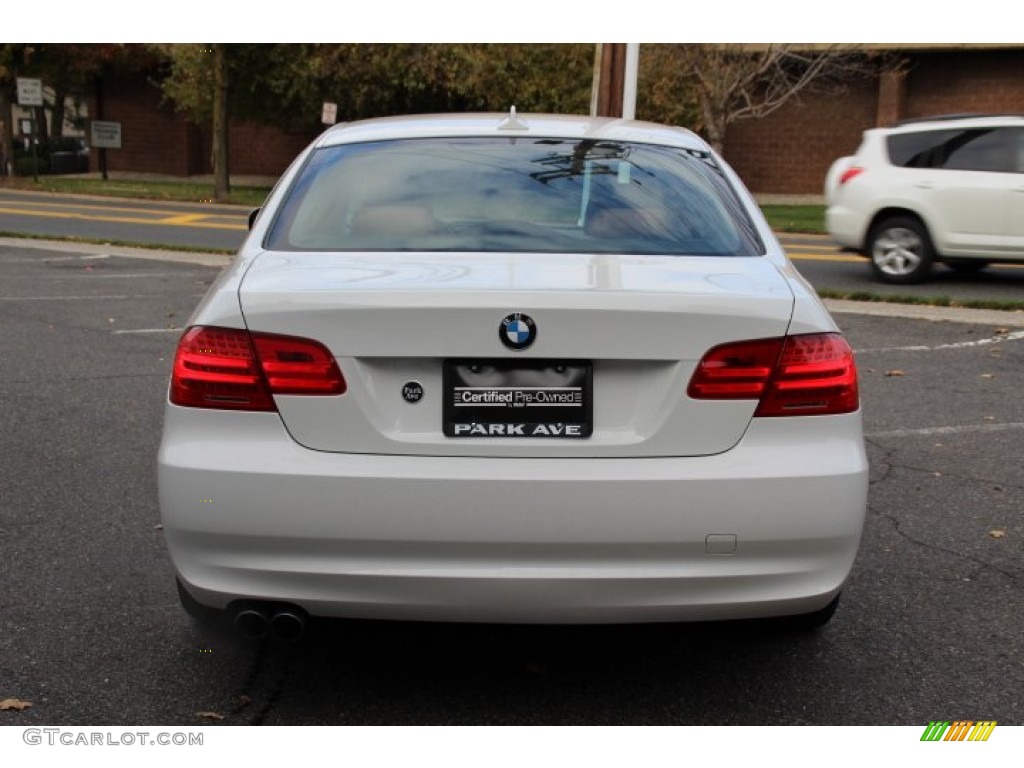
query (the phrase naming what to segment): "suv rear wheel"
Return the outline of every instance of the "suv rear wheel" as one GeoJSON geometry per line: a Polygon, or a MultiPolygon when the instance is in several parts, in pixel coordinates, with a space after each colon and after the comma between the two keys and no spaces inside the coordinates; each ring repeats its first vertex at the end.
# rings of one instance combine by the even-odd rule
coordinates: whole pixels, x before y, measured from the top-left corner
{"type": "Polygon", "coordinates": [[[934,258],[934,251],[927,231],[923,224],[916,219],[904,216],[897,216],[880,221],[871,231],[867,251],[875,274],[881,281],[897,284],[908,284],[921,282],[929,271],[934,258]]]}

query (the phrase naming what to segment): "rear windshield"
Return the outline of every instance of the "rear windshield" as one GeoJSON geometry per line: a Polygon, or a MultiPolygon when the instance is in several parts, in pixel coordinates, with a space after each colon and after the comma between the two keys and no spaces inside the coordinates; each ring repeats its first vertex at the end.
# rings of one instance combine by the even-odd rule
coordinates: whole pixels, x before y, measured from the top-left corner
{"type": "Polygon", "coordinates": [[[343,145],[316,150],[291,188],[266,240],[267,249],[289,251],[422,251],[584,253],[750,256],[765,252],[755,230],[720,169],[706,152],[612,141],[502,138],[396,140],[343,145]]]}

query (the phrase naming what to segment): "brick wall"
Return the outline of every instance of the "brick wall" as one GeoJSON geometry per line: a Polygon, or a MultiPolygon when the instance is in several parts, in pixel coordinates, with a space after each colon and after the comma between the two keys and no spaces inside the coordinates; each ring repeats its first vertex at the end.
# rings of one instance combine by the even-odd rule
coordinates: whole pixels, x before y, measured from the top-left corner
{"type": "Polygon", "coordinates": [[[919,56],[907,75],[907,117],[966,112],[997,113],[1024,113],[1024,52],[963,52],[953,56],[936,53],[919,56]]]}
{"type": "MultiPolygon", "coordinates": [[[[210,136],[208,129],[194,125],[168,103],[164,103],[161,91],[143,75],[115,75],[104,79],[104,119],[122,123],[122,149],[107,151],[107,170],[186,176],[212,173],[210,136]]],[[[276,176],[283,172],[294,158],[318,134],[315,130],[305,133],[292,133],[254,122],[236,121],[231,124],[229,136],[229,167],[232,175],[276,176]]],[[[98,171],[99,151],[93,151],[90,158],[91,170],[98,171]]],[[[89,102],[89,115],[97,116],[97,101],[94,93],[89,102]]]]}
{"type": "MultiPolygon", "coordinates": [[[[102,119],[121,123],[122,148],[107,150],[107,170],[178,175],[190,175],[194,159],[195,128],[175,113],[171,106],[161,104],[161,92],[142,75],[126,76],[116,74],[106,76],[103,81],[103,108],[102,119]]],[[[88,104],[90,116],[100,119],[95,92],[88,104]]],[[[91,170],[98,171],[99,151],[93,150],[90,159],[91,170]]]]}
{"type": "Polygon", "coordinates": [[[740,121],[729,127],[725,142],[724,155],[750,189],[756,193],[818,194],[822,192],[825,175],[832,161],[840,156],[852,153],[859,145],[864,128],[874,123],[877,106],[877,82],[872,80],[846,86],[841,92],[832,95],[804,97],[789,103],[765,118],[740,121]]]}
{"type": "MultiPolygon", "coordinates": [[[[232,175],[278,176],[288,167],[297,154],[307,146],[317,135],[316,130],[306,133],[286,132],[275,127],[249,121],[235,121],[230,124],[228,144],[229,167],[232,175]]],[[[211,159],[211,139],[207,130],[202,137],[202,169],[194,173],[212,173],[211,159]]]]}

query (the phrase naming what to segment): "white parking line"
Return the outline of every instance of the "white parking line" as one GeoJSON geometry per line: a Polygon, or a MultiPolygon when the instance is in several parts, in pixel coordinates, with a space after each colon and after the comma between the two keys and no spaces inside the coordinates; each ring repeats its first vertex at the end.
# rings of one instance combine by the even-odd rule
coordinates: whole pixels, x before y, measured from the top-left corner
{"type": "Polygon", "coordinates": [[[99,254],[90,254],[73,256],[49,257],[41,259],[37,258],[27,259],[5,259],[4,264],[17,263],[47,263],[69,261],[108,259],[112,257],[109,254],[101,253],[99,254]]]}
{"type": "Polygon", "coordinates": [[[151,329],[114,330],[110,332],[114,335],[133,334],[171,333],[179,333],[184,329],[180,328],[153,328],[151,329]]]}
{"type": "Polygon", "coordinates": [[[168,298],[164,295],[158,294],[144,294],[142,295],[95,295],[77,296],[73,295],[53,296],[4,297],[0,296],[0,301],[62,301],[85,300],[119,300],[153,298],[168,298]]]}
{"type": "Polygon", "coordinates": [[[864,436],[870,439],[899,438],[904,437],[945,435],[962,434],[976,432],[997,432],[1024,429],[1024,423],[1004,423],[1000,424],[970,425],[909,429],[901,429],[870,433],[864,436]]]}
{"type": "Polygon", "coordinates": [[[81,274],[75,276],[85,279],[95,280],[96,279],[140,279],[156,277],[179,277],[181,273],[137,273],[107,274],[100,272],[101,273],[81,274]]]}
{"type": "Polygon", "coordinates": [[[879,348],[859,349],[854,351],[858,354],[893,352],[907,352],[930,351],[953,349],[964,349],[1002,343],[1008,341],[1015,341],[1024,339],[1024,331],[1016,331],[1000,335],[976,340],[930,346],[922,345],[915,345],[879,348]]]}

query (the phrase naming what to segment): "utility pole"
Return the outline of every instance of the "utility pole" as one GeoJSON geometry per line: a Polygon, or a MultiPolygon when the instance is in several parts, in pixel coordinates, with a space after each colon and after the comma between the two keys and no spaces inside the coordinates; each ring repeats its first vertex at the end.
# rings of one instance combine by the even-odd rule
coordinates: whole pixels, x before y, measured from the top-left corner
{"type": "MultiPolygon", "coordinates": [[[[95,96],[96,114],[94,120],[105,121],[104,76],[105,66],[95,77],[95,96]]],[[[108,180],[107,149],[104,147],[98,148],[98,164],[102,179],[105,183],[108,180]]]]}
{"type": "Polygon", "coordinates": [[[635,116],[639,53],[639,44],[630,44],[598,43],[595,50],[594,74],[591,104],[591,114],[597,116],[622,117],[632,120],[635,116]]]}

